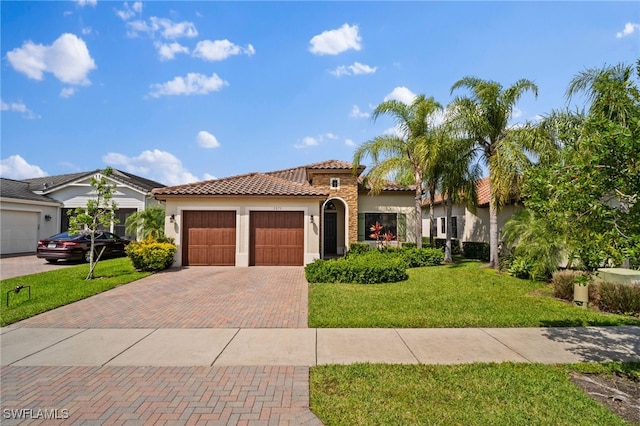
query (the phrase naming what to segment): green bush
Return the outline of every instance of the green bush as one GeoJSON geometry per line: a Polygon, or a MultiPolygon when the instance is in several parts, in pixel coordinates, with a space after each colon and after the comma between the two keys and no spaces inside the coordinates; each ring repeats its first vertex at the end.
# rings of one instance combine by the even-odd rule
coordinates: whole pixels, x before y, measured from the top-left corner
{"type": "Polygon", "coordinates": [[[364,242],[352,242],[349,247],[349,249],[347,253],[347,256],[361,254],[370,251],[372,248],[368,243],[364,242]]]}
{"type": "Polygon", "coordinates": [[[640,315],[640,285],[636,284],[626,284],[606,282],[603,281],[598,283],[598,295],[597,304],[600,310],[618,314],[634,315],[636,316],[640,315]]]}
{"type": "Polygon", "coordinates": [[[508,273],[513,276],[517,278],[526,279],[537,279],[532,276],[532,265],[529,259],[525,257],[521,256],[515,256],[512,260],[510,265],[508,269],[508,273]]]}
{"type": "Polygon", "coordinates": [[[404,280],[408,278],[406,271],[406,263],[398,256],[389,256],[374,250],[362,254],[334,260],[325,260],[319,259],[305,266],[305,274],[306,278],[309,283],[347,283],[370,284],[396,282],[404,280]]]}
{"type": "Polygon", "coordinates": [[[483,261],[488,262],[490,258],[490,247],[489,243],[481,242],[462,242],[463,252],[463,256],[468,259],[475,259],[483,261]]]}
{"type": "Polygon", "coordinates": [[[413,242],[403,242],[401,245],[402,248],[406,248],[407,249],[412,248],[416,248],[417,246],[417,244],[413,242]]]}
{"type": "Polygon", "coordinates": [[[133,242],[127,245],[126,252],[136,270],[143,271],[159,271],[170,267],[173,263],[177,247],[173,244],[166,242],[159,242],[151,240],[147,240],[140,242],[133,242]]]}
{"type": "Polygon", "coordinates": [[[398,254],[405,262],[408,268],[431,266],[440,265],[444,258],[443,250],[431,248],[409,248],[401,250],[398,254]]]}

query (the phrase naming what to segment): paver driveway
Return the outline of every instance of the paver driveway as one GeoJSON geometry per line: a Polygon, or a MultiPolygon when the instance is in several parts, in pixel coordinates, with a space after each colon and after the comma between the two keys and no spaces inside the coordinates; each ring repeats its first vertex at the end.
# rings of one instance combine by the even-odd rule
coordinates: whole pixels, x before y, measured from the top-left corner
{"type": "Polygon", "coordinates": [[[65,328],[307,328],[308,285],[304,277],[304,269],[300,267],[254,267],[248,268],[226,267],[193,267],[166,271],[42,314],[15,324],[20,327],[65,328]]]}

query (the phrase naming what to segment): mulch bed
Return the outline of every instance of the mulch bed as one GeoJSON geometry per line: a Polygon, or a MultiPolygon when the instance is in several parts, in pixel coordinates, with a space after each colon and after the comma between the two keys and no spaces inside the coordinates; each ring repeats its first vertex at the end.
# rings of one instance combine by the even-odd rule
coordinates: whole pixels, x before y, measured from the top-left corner
{"type": "Polygon", "coordinates": [[[589,396],[610,409],[614,413],[625,420],[633,424],[640,425],[640,383],[622,375],[584,374],[574,372],[571,375],[572,382],[585,391],[589,396]]]}

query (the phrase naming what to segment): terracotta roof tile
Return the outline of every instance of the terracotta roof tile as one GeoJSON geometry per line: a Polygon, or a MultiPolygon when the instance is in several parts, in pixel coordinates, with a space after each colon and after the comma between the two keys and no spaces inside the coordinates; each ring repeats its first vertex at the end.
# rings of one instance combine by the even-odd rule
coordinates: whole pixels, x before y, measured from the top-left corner
{"type": "MultiPolygon", "coordinates": [[[[476,188],[478,200],[478,206],[485,207],[489,205],[490,197],[490,181],[488,177],[476,180],[476,188]]],[[[441,193],[437,193],[434,198],[434,204],[439,204],[443,202],[443,198],[441,193]]],[[[429,205],[429,198],[425,198],[423,201],[423,206],[429,205]]]]}
{"type": "MultiPolygon", "coordinates": [[[[351,163],[338,160],[329,160],[325,161],[303,166],[307,169],[320,170],[332,169],[330,170],[350,170],[353,168],[353,164],[351,163]]],[[[361,169],[364,170],[365,166],[360,166],[361,169]]]]}
{"type": "Polygon", "coordinates": [[[251,173],[243,175],[164,188],[156,189],[153,192],[154,195],[196,195],[209,196],[214,195],[237,196],[325,196],[329,193],[307,184],[302,184],[273,175],[260,173],[251,173]]]}
{"type": "MultiPolygon", "coordinates": [[[[404,186],[392,181],[386,181],[382,191],[415,191],[415,185],[404,186]]],[[[361,175],[358,179],[359,189],[363,189],[366,190],[370,189],[370,185],[365,185],[364,181],[366,180],[361,175]]]]}

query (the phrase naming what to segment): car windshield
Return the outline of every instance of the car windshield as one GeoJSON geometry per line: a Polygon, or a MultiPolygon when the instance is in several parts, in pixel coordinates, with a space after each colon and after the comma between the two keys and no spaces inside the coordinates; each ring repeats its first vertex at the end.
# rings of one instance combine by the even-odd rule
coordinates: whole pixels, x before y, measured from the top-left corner
{"type": "Polygon", "coordinates": [[[49,237],[49,239],[68,239],[73,237],[70,237],[68,232],[63,232],[49,237]]]}

